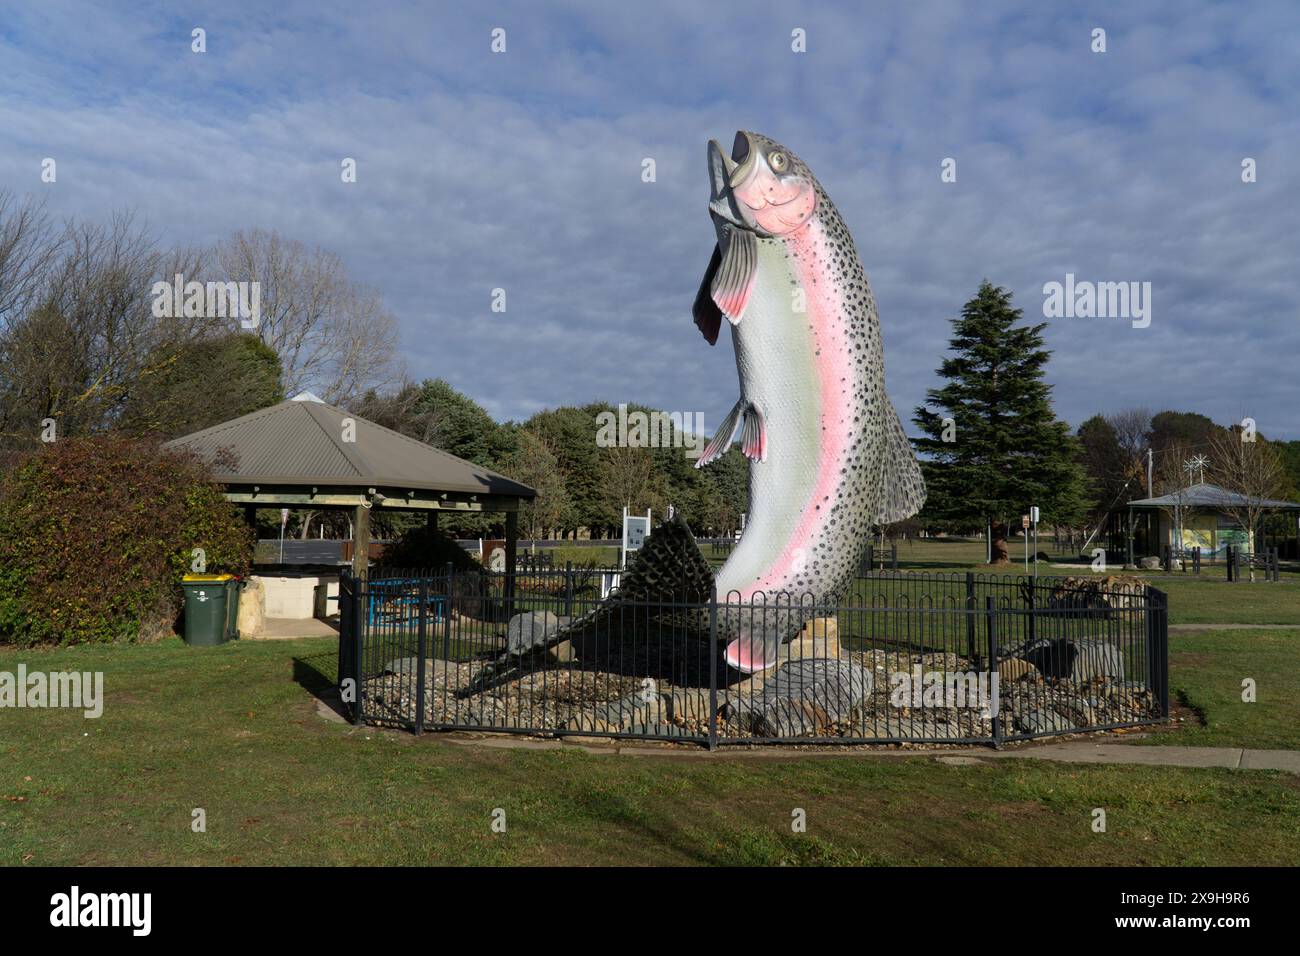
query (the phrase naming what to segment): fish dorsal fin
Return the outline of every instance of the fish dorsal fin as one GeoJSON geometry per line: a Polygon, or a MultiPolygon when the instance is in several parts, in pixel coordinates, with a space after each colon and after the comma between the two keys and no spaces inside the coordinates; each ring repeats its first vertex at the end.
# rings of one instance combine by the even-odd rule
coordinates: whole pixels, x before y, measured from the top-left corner
{"type": "Polygon", "coordinates": [[[725,248],[721,250],[721,261],[711,287],[711,298],[732,324],[739,324],[754,288],[758,262],[757,239],[753,233],[746,230],[729,227],[725,230],[726,236],[725,248]]]}
{"type": "Polygon", "coordinates": [[[723,257],[716,243],[715,248],[694,302],[693,313],[695,323],[711,346],[716,344],[721,327],[722,313],[712,297],[712,286],[723,257]]]}

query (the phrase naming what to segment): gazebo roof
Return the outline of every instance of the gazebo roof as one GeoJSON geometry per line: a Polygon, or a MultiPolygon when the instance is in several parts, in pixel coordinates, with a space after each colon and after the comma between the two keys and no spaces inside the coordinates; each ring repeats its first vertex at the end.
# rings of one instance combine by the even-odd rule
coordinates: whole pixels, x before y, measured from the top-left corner
{"type": "Polygon", "coordinates": [[[1209,483],[1198,483],[1172,493],[1156,497],[1129,501],[1127,507],[1135,508],[1148,508],[1199,507],[1212,508],[1241,507],[1249,503],[1257,507],[1279,510],[1300,510],[1300,503],[1271,499],[1250,499],[1246,496],[1209,483]]]}
{"type": "Polygon", "coordinates": [[[167,442],[167,448],[190,449],[211,465],[213,478],[229,487],[229,498],[254,504],[297,503],[317,498],[316,488],[327,489],[320,503],[347,504],[354,497],[373,497],[378,504],[393,507],[513,510],[521,499],[535,498],[535,490],[507,477],[325,403],[308,392],[290,400],[167,442]],[[349,432],[344,420],[353,422],[349,432]],[[355,441],[344,441],[345,433],[355,441]]]}

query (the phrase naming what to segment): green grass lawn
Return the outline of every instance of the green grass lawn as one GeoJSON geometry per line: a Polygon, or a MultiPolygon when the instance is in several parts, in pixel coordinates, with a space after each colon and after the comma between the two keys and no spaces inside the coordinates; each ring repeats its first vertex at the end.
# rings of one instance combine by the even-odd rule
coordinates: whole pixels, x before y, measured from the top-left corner
{"type": "MultiPolygon", "coordinates": [[[[318,718],[310,691],[334,673],[332,641],[314,639],[191,649],[174,640],[148,646],[0,652],[0,670],[104,670],[107,687],[103,717],[92,721],[70,711],[0,710],[0,862],[7,864],[494,864],[865,863],[878,864],[1300,864],[1300,779],[1278,773],[1004,762],[950,767],[925,758],[880,760],[836,756],[713,760],[461,747],[437,739],[337,724],[318,718]],[[795,807],[808,812],[808,833],[793,834],[789,822],[795,807]],[[1108,833],[1090,832],[1091,810],[1108,809],[1108,833]],[[191,811],[206,810],[207,833],[191,833],[191,811]],[[492,833],[492,811],[505,809],[507,832],[492,833]]],[[[1239,669],[1230,661],[1207,668],[1201,658],[1221,659],[1227,642],[1257,642],[1260,632],[1210,632],[1176,640],[1174,684],[1204,706],[1212,724],[1202,732],[1166,735],[1166,742],[1222,743],[1253,732],[1283,746],[1282,721],[1294,732],[1294,689],[1296,633],[1264,645],[1259,711],[1244,711],[1227,698],[1239,669]]]]}
{"type": "MultiPolygon", "coordinates": [[[[495,749],[329,722],[317,715],[313,693],[333,680],[335,642],[320,638],[195,649],[173,639],[154,645],[0,652],[0,670],[103,670],[106,681],[104,716],[94,721],[67,710],[0,710],[0,863],[14,865],[99,864],[416,863],[614,864],[1300,864],[1300,778],[1272,772],[1072,765],[1018,760],[971,766],[945,766],[925,757],[884,760],[835,755],[724,760],[495,749]],[[808,811],[808,833],[792,834],[789,814],[797,807],[808,811]],[[1108,810],[1109,833],[1091,832],[1091,810],[1108,810]],[[207,811],[207,833],[190,831],[195,807],[207,811]],[[506,810],[507,832],[491,831],[492,810],[506,810]]],[[[1187,577],[1154,581],[1168,592],[1173,622],[1293,623],[1285,630],[1171,631],[1171,695],[1199,716],[1139,743],[1300,749],[1300,586],[1233,584],[1187,577]],[[1258,683],[1258,703],[1241,702],[1241,681],[1248,676],[1258,683]]]]}
{"type": "Polygon", "coordinates": [[[1300,749],[1300,627],[1290,630],[1173,631],[1170,635],[1171,704],[1175,699],[1198,713],[1205,726],[1185,726],[1176,733],[1159,733],[1142,742],[1196,746],[1233,746],[1267,749],[1300,749]],[[1242,702],[1242,681],[1247,678],[1256,681],[1256,702],[1242,702]]]}

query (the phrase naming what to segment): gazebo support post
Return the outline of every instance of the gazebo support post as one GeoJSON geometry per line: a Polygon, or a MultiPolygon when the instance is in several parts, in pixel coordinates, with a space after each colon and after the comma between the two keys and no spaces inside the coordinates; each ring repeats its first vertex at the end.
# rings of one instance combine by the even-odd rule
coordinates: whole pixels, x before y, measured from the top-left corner
{"type": "Polygon", "coordinates": [[[1134,554],[1134,513],[1132,507],[1128,511],[1128,520],[1127,525],[1128,529],[1127,544],[1127,563],[1129,567],[1135,567],[1134,554]]]}
{"type": "Polygon", "coordinates": [[[514,600],[516,573],[517,539],[518,528],[517,511],[512,510],[506,512],[506,520],[505,529],[506,543],[505,547],[506,571],[504,598],[506,613],[508,619],[514,615],[514,600]]]}
{"type": "Polygon", "coordinates": [[[359,505],[354,508],[353,551],[352,566],[353,574],[357,576],[365,576],[368,570],[368,559],[370,539],[370,509],[364,505],[359,505]]]}

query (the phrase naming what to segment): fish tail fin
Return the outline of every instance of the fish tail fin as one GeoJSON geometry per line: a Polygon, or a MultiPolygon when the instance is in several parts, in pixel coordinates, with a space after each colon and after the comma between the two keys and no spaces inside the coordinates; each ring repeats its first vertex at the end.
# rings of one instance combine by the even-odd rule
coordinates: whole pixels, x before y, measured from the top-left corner
{"type": "Polygon", "coordinates": [[[714,582],[714,573],[683,517],[679,514],[657,526],[644,541],[621,576],[619,594],[642,601],[693,602],[709,600],[714,582]]]}
{"type": "Polygon", "coordinates": [[[886,397],[888,412],[881,452],[881,471],[875,519],[875,524],[888,524],[903,520],[919,512],[926,501],[925,483],[912,445],[905,432],[896,410],[886,397]]]}

